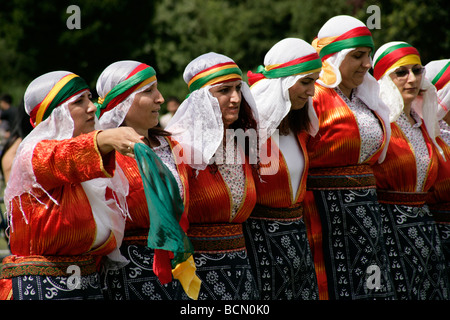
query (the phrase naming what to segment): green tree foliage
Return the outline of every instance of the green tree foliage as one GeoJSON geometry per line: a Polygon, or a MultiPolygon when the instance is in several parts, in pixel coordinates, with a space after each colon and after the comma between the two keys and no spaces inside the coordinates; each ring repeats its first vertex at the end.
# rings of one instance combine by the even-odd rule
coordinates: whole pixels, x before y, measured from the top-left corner
{"type": "Polygon", "coordinates": [[[140,59],[153,60],[148,52],[144,52],[144,44],[152,39],[152,24],[154,9],[154,1],[138,0],[129,1],[111,0],[94,1],[86,0],[73,1],[29,0],[11,0],[0,2],[0,67],[0,92],[10,92],[14,93],[16,104],[21,99],[28,84],[36,77],[44,73],[56,70],[67,70],[77,73],[89,83],[95,95],[95,81],[103,69],[109,64],[115,61],[125,59],[140,59]],[[80,6],[81,14],[81,29],[68,30],[66,22],[72,13],[67,13],[67,7],[72,4],[80,6]]]}
{"type": "Polygon", "coordinates": [[[95,82],[102,70],[111,63],[118,60],[131,59],[142,61],[153,66],[157,72],[159,87],[164,96],[174,95],[183,99],[187,93],[187,87],[182,78],[184,68],[192,59],[206,52],[213,51],[227,55],[234,59],[245,73],[263,63],[264,55],[273,44],[286,37],[298,37],[311,42],[323,24],[331,17],[341,14],[353,15],[365,23],[370,15],[365,9],[370,5],[378,5],[381,10],[381,29],[372,31],[376,48],[389,41],[398,40],[407,41],[419,49],[424,63],[437,59],[450,58],[450,31],[448,19],[449,5],[447,0],[294,0],[135,0],[131,1],[111,0],[80,0],[76,1],[30,0],[9,0],[0,2],[0,92],[13,92],[17,104],[30,80],[44,73],[55,70],[71,70],[86,79],[95,93],[95,82]],[[81,29],[69,30],[65,24],[70,15],[66,10],[69,5],[78,5],[81,10],[81,29]]]}
{"type": "Polygon", "coordinates": [[[182,78],[183,70],[191,60],[204,53],[212,51],[224,54],[236,61],[245,74],[249,70],[255,69],[258,65],[263,63],[265,53],[277,42],[286,37],[299,37],[311,42],[323,23],[334,15],[352,13],[352,7],[345,1],[335,1],[333,6],[329,7],[329,0],[302,1],[282,0],[247,0],[243,1],[229,0],[162,0],[157,3],[154,24],[155,39],[153,45],[156,66],[163,75],[165,81],[161,83],[162,91],[175,95],[181,92],[187,93],[187,88],[182,78]]]}
{"type": "Polygon", "coordinates": [[[450,9],[450,2],[447,0],[370,0],[365,1],[364,8],[359,11],[356,17],[363,18],[366,14],[364,9],[371,5],[378,5],[381,10],[381,29],[372,31],[376,48],[390,41],[405,41],[416,47],[421,55],[422,65],[434,60],[450,58],[450,21],[449,17],[450,9]]]}

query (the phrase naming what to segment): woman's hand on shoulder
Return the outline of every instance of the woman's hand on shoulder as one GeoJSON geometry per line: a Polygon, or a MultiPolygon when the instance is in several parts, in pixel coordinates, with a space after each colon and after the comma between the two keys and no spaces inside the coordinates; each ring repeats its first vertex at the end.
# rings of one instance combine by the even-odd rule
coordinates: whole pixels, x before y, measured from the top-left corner
{"type": "Polygon", "coordinates": [[[105,155],[114,150],[115,150],[124,155],[129,156],[134,158],[134,145],[143,141],[144,137],[136,132],[133,128],[129,127],[120,127],[118,128],[108,129],[100,131],[97,135],[97,144],[100,151],[102,155],[105,155]]]}

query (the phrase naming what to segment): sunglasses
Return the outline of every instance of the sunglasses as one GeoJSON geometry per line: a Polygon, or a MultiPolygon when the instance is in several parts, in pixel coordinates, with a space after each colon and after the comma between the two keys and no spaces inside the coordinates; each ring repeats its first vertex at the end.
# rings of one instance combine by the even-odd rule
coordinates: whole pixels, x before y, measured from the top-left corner
{"type": "Polygon", "coordinates": [[[410,71],[416,76],[423,74],[423,73],[425,69],[424,67],[414,67],[411,69],[403,69],[397,70],[393,72],[397,77],[401,78],[406,76],[409,75],[410,71]]]}

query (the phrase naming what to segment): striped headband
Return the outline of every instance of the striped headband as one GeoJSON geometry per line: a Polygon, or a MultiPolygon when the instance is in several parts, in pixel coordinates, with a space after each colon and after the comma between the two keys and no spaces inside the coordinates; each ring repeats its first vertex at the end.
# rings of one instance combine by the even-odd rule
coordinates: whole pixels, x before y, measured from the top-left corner
{"type": "Polygon", "coordinates": [[[196,90],[206,86],[229,81],[242,80],[242,73],[239,67],[233,62],[227,62],[218,64],[203,70],[192,77],[188,84],[189,91],[192,92],[196,90]]]}
{"type": "Polygon", "coordinates": [[[34,107],[30,114],[30,122],[34,127],[49,117],[53,110],[67,100],[84,90],[89,89],[88,85],[82,78],[75,74],[72,73],[65,76],[58,81],[53,87],[50,91],[40,103],[34,107]]]}
{"type": "Polygon", "coordinates": [[[374,64],[374,77],[378,80],[390,69],[396,68],[405,65],[414,64],[421,64],[420,56],[418,50],[407,43],[400,43],[392,46],[383,51],[381,55],[377,58],[374,64]]]}
{"type": "Polygon", "coordinates": [[[105,97],[99,97],[96,105],[97,109],[96,114],[99,119],[106,111],[112,110],[116,106],[127,98],[130,94],[148,84],[152,82],[156,81],[156,71],[151,67],[143,63],[141,63],[129,74],[125,80],[118,84],[105,95],[105,97]]]}
{"type": "Polygon", "coordinates": [[[441,90],[444,87],[449,83],[450,79],[450,60],[433,79],[432,81],[433,85],[435,85],[437,91],[441,90]]]}
{"type": "MultiPolygon", "coordinates": [[[[374,45],[371,32],[367,27],[361,26],[350,30],[347,32],[337,37],[333,40],[322,47],[319,54],[322,61],[324,61],[336,53],[346,49],[358,47],[368,47],[372,48],[372,52],[374,49],[374,45]]],[[[318,40],[318,45],[321,42],[329,40],[331,37],[318,40]]]]}
{"type": "Polygon", "coordinates": [[[266,66],[260,65],[257,69],[256,73],[249,71],[247,72],[248,77],[249,85],[252,85],[258,81],[262,79],[267,78],[271,79],[309,73],[320,72],[322,65],[322,61],[317,53],[313,53],[306,56],[299,58],[293,60],[285,63],[266,66]]]}

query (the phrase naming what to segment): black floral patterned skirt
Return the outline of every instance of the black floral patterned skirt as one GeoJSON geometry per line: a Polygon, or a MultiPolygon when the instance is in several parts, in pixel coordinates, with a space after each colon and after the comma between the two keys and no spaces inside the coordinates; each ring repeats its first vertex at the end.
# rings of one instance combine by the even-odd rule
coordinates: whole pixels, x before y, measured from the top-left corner
{"type": "Polygon", "coordinates": [[[321,235],[324,265],[326,274],[329,300],[357,300],[394,299],[395,297],[385,243],[383,235],[383,225],[375,185],[375,180],[371,167],[364,165],[348,167],[315,169],[310,171],[307,184],[309,189],[313,192],[316,207],[320,217],[322,233],[321,235]]]}
{"type": "Polygon", "coordinates": [[[174,279],[173,281],[166,284],[161,284],[153,269],[154,250],[146,246],[143,241],[136,241],[132,242],[124,242],[120,249],[122,255],[130,261],[125,267],[115,270],[102,271],[101,275],[104,286],[104,291],[105,299],[110,300],[175,300],[180,298],[183,292],[182,287],[178,280],[174,279]]]}
{"type": "Polygon", "coordinates": [[[379,203],[384,220],[384,235],[387,247],[397,299],[402,300],[443,300],[448,299],[448,275],[445,264],[445,243],[441,243],[441,238],[448,241],[449,229],[444,226],[440,231],[427,205],[419,206],[379,203]]]}
{"type": "MultiPolygon", "coordinates": [[[[430,206],[430,210],[437,224],[438,230],[440,237],[441,244],[444,255],[445,263],[447,274],[447,278],[450,283],[450,203],[446,202],[447,203],[441,203],[430,206]]],[[[450,299],[450,284],[447,291],[447,298],[450,299]]]]}
{"type": "Polygon", "coordinates": [[[198,300],[259,300],[260,298],[256,283],[255,277],[252,271],[245,243],[242,224],[215,224],[191,225],[188,231],[189,238],[194,246],[195,251],[193,255],[194,261],[197,269],[196,273],[202,282],[200,289],[198,300]]]}
{"type": "MultiPolygon", "coordinates": [[[[314,264],[304,222],[301,216],[293,218],[277,218],[251,217],[244,224],[246,243],[250,261],[259,289],[261,300],[318,300],[319,296],[314,264]]],[[[278,209],[270,208],[270,211],[277,210],[283,215],[287,215],[288,208],[282,208],[278,209]]]]}
{"type": "Polygon", "coordinates": [[[15,300],[104,300],[100,284],[100,279],[99,274],[95,273],[90,275],[80,277],[80,284],[78,288],[71,288],[68,286],[69,276],[57,276],[59,277],[47,276],[31,275],[12,278],[13,298],[15,300]]]}
{"type": "MultiPolygon", "coordinates": [[[[196,267],[196,274],[201,280],[200,290],[198,300],[257,300],[259,296],[248,258],[241,224],[209,224],[205,225],[191,225],[188,234],[195,250],[193,257],[196,267]]],[[[111,270],[101,274],[105,285],[105,299],[120,300],[191,300],[184,291],[180,282],[175,279],[170,283],[162,284],[152,270],[154,251],[141,243],[126,242],[121,247],[121,254],[131,262],[120,270],[111,270]]]]}
{"type": "Polygon", "coordinates": [[[194,253],[194,259],[197,269],[196,273],[202,282],[199,295],[198,300],[258,300],[259,296],[255,280],[251,269],[246,250],[244,249],[239,251],[208,253],[194,253]]]}
{"type": "Polygon", "coordinates": [[[103,300],[100,278],[96,270],[96,264],[94,259],[90,255],[80,256],[28,256],[20,257],[13,255],[3,258],[1,278],[11,280],[13,300],[103,300]]]}

